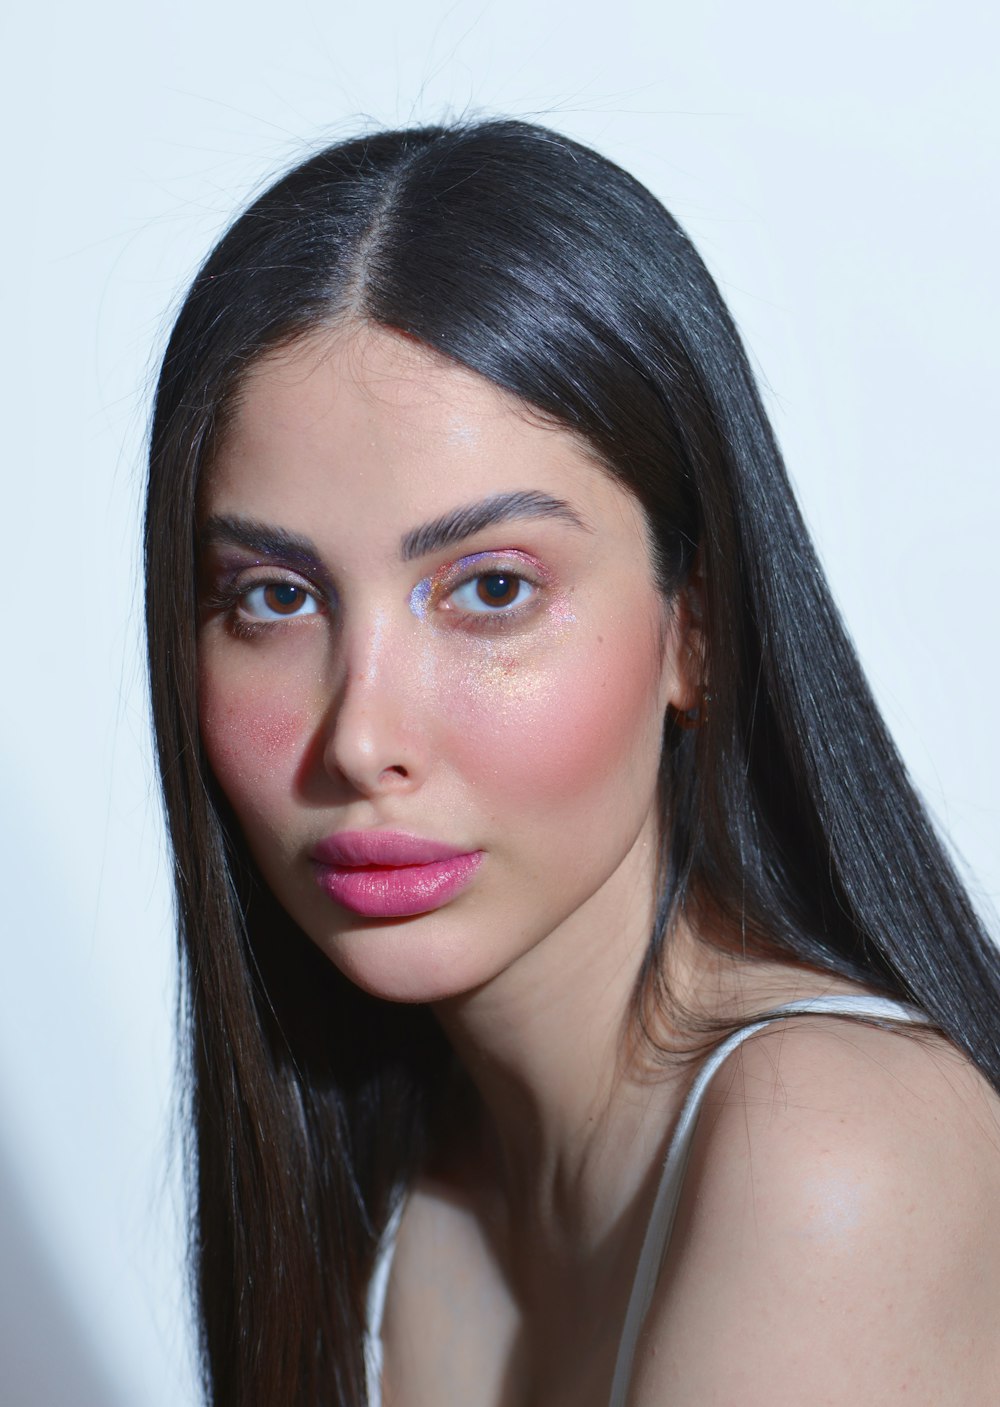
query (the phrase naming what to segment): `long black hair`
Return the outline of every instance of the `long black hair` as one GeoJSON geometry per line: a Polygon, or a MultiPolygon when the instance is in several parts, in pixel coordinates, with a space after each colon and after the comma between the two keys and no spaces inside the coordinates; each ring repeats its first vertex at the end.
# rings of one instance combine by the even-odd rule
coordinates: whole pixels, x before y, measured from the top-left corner
{"type": "Polygon", "coordinates": [[[196,276],[169,340],[155,399],[145,535],[149,664],[157,746],[173,850],[183,963],[196,1196],[193,1243],[207,1396],[218,1407],[256,1403],[360,1406],[366,1399],[363,1349],[365,1294],[377,1240],[395,1191],[418,1168],[451,1060],[427,1010],[380,1003],[350,986],[304,937],[264,887],[204,758],[199,738],[196,687],[196,515],[199,478],[225,430],[247,369],[263,354],[348,318],[398,329],[493,382],[578,434],[643,505],[655,540],[656,573],[668,598],[700,576],[709,723],[693,732],[666,721],[661,776],[662,886],[634,1014],[663,998],[660,957],[678,915],[739,956],[778,958],[843,976],[921,1007],[1000,1089],[998,960],[889,740],[830,596],[795,502],[736,331],[713,282],[681,229],[648,191],[609,160],[555,133],[517,121],[488,122],[383,133],[330,147],[284,176],[237,219],[196,276]]]}

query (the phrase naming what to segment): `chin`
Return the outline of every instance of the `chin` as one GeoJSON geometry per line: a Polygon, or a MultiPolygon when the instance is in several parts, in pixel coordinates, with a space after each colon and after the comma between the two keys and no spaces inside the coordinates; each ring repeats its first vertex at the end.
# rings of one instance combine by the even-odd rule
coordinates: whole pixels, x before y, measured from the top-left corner
{"type": "Polygon", "coordinates": [[[435,913],[375,921],[358,921],[352,925],[317,931],[315,925],[305,928],[319,948],[347,979],[372,996],[386,1001],[413,1004],[430,1004],[468,995],[497,975],[499,964],[490,964],[480,942],[474,952],[467,938],[476,928],[466,920],[454,925],[435,913]]]}

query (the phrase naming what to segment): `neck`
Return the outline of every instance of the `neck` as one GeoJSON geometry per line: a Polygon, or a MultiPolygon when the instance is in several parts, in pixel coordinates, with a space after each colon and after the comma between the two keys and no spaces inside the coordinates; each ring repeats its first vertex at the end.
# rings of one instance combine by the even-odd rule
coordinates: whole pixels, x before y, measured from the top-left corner
{"type": "Polygon", "coordinates": [[[654,1082],[643,1078],[632,1055],[633,997],[652,925],[652,846],[642,846],[581,910],[484,987],[437,1005],[436,1014],[480,1096],[488,1153],[485,1180],[498,1197],[503,1221],[525,1244],[580,1256],[606,1240],[610,1230],[645,1187],[658,1162],[680,1100],[679,1080],[668,1075],[654,1082]]]}

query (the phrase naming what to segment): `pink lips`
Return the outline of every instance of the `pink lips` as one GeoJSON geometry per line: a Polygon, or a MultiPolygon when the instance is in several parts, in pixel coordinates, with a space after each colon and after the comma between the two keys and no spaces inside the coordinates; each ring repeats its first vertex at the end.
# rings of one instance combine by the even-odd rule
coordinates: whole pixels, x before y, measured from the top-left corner
{"type": "Polygon", "coordinates": [[[481,851],[468,852],[440,843],[396,831],[342,831],[318,843],[311,852],[318,884],[336,902],[364,917],[383,918],[410,916],[432,911],[449,902],[470,882],[484,857],[481,851]]]}

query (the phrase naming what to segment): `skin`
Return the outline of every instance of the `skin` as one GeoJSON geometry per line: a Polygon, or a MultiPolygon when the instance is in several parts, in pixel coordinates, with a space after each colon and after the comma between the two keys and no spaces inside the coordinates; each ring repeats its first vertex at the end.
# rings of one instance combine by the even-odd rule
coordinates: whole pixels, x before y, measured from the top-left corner
{"type": "MultiPolygon", "coordinates": [[[[643,513],[571,434],[541,422],[512,397],[399,334],[350,325],[262,360],[248,375],[236,416],[202,488],[202,527],[225,518],[311,539],[315,563],[214,540],[204,548],[199,653],[202,733],[208,757],[266,880],[307,934],[350,979],[385,999],[430,1002],[476,1089],[477,1111],[409,1195],[394,1260],[385,1323],[387,1407],[590,1407],[607,1401],[618,1336],[662,1156],[692,1071],[683,1061],[650,1075],[623,1057],[622,1032],[651,921],[657,831],[655,783],[665,709],[694,706],[701,678],[696,599],[664,602],[653,582],[643,513]],[[309,851],[323,836],[371,827],[406,831],[482,854],[473,882],[439,909],[403,919],[360,919],[319,889],[309,851]],[[562,516],[520,515],[407,559],[399,545],[415,528],[470,504],[509,494],[543,494],[569,508],[562,516]],[[475,594],[485,571],[520,579],[512,605],[497,612],[475,594]]],[[[1000,1184],[996,1101],[975,1071],[944,1046],[828,1019],[758,1036],[723,1068],[700,1126],[675,1236],[640,1351],[631,1404],[934,1402],[994,1402],[1000,1381],[990,1319],[1000,1286],[1000,1184]]],[[[680,930],[669,954],[672,990],[707,1015],[741,1017],[785,999],[844,987],[786,968],[733,966],[680,930]]]]}

